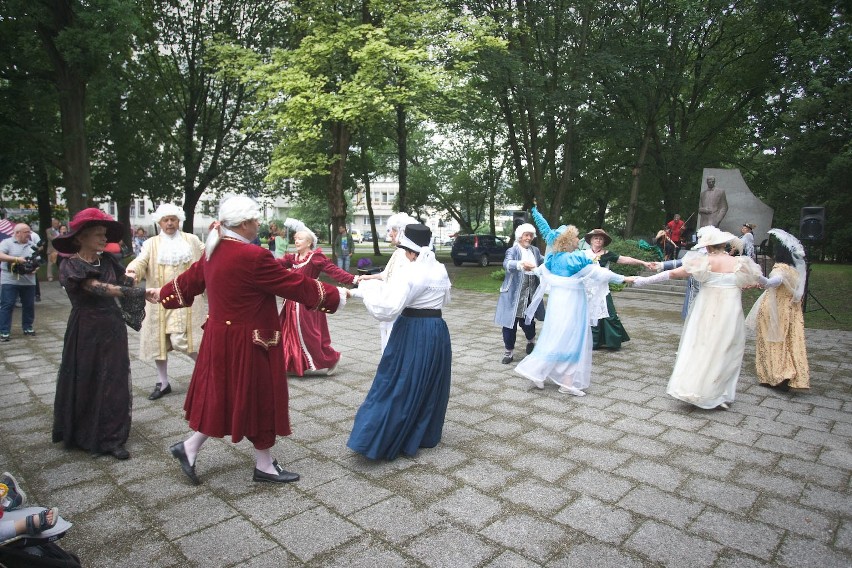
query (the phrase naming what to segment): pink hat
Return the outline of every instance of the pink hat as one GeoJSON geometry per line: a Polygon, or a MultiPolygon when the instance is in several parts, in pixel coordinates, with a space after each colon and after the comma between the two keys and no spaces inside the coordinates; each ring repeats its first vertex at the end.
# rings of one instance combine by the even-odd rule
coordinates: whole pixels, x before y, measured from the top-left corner
{"type": "Polygon", "coordinates": [[[68,254],[72,254],[79,251],[80,246],[76,241],[74,237],[81,231],[91,226],[105,226],[107,229],[106,237],[108,242],[120,242],[124,234],[124,226],[120,223],[114,220],[113,217],[98,208],[88,208],[78,212],[68,224],[69,230],[67,234],[55,237],[53,241],[53,247],[59,252],[68,254]]]}

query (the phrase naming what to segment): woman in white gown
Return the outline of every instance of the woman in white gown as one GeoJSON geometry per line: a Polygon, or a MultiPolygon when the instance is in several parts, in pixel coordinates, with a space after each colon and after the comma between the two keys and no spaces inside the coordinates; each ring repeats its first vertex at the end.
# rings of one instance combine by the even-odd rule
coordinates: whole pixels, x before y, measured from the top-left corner
{"type": "Polygon", "coordinates": [[[745,329],[741,298],[742,289],[758,285],[761,274],[759,266],[746,255],[731,257],[724,251],[727,244],[740,248],[742,242],[731,234],[712,227],[704,227],[696,248],[706,247],[707,255],[691,252],[684,256],[682,267],[652,276],[637,278],[633,285],[637,287],[674,278],[685,278],[690,275],[700,283],[701,289],[685,320],[676,359],[667,389],[669,395],[704,409],[721,408],[726,409],[734,399],[745,347],[745,329]]]}
{"type": "Polygon", "coordinates": [[[560,393],[583,397],[591,379],[592,343],[591,325],[597,325],[599,319],[609,315],[606,301],[610,282],[631,282],[633,277],[624,277],[599,266],[578,249],[578,229],[573,225],[552,229],[534,206],[531,211],[533,219],[551,249],[547,254],[543,265],[533,271],[542,278],[542,283],[525,312],[527,324],[531,321],[546,290],[549,294],[547,313],[535,349],[515,368],[516,372],[531,381],[536,388],[543,389],[546,379],[556,383],[560,393]]]}

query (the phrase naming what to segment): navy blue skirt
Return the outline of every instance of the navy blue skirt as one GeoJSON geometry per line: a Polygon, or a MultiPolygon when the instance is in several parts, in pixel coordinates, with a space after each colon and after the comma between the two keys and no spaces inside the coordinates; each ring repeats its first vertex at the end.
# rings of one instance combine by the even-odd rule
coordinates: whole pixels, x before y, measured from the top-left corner
{"type": "Polygon", "coordinates": [[[371,388],[355,417],[353,429],[347,444],[349,448],[371,459],[395,459],[399,454],[414,455],[420,447],[435,447],[441,439],[450,390],[452,356],[449,332],[444,320],[439,317],[414,317],[400,316],[395,323],[388,343],[381,359],[371,388]]]}

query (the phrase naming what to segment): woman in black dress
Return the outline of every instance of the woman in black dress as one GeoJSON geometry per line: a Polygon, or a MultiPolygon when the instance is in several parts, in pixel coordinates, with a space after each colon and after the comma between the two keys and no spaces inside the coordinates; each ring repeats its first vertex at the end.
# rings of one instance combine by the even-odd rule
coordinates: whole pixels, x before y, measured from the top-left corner
{"type": "Polygon", "coordinates": [[[54,238],[54,247],[58,252],[69,254],[60,267],[60,282],[68,294],[72,307],[65,334],[62,358],[57,380],[54,409],[53,442],[63,442],[66,448],[78,447],[94,454],[109,454],[118,459],[130,458],[125,446],[129,435],[131,416],[130,366],[125,321],[116,299],[133,300],[144,305],[144,289],[124,286],[124,267],[111,254],[101,254],[107,243],[121,241],[124,227],[96,207],[80,211],[71,222],[69,234],[54,238]]]}

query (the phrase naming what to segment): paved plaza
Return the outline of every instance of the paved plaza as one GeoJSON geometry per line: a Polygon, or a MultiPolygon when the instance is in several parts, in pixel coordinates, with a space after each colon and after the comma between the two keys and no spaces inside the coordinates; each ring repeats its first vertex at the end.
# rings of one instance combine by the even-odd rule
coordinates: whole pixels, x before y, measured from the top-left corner
{"type": "Polygon", "coordinates": [[[156,378],[153,361],[137,361],[138,333],[130,331],[134,407],[127,462],[64,449],[50,442],[54,385],[70,306],[57,282],[45,283],[36,316],[37,338],[22,338],[16,309],[11,343],[0,344],[0,470],[11,470],[36,504],[55,505],[74,526],[59,543],[90,567],[228,567],[345,566],[514,567],[537,566],[618,567],[852,567],[852,332],[807,330],[812,390],[806,393],[783,393],[756,385],[753,341],[749,340],[736,401],[727,412],[699,410],[664,395],[681,328],[679,297],[635,292],[616,294],[615,302],[631,339],[620,352],[596,352],[588,397],[559,394],[554,386],[538,391],[502,363],[501,332],[492,322],[497,296],[456,290],[444,314],[453,340],[453,382],[443,440],[437,447],[391,462],[371,462],[345,448],[355,412],[369,388],[379,357],[379,328],[357,299],[329,319],[333,344],[344,356],[334,376],[290,379],[293,436],[279,441],[275,455],[285,468],[302,474],[298,483],[282,486],[252,483],[253,453],[250,444],[210,439],[197,458],[201,486],[191,486],[166,448],[189,434],[181,409],[193,364],[186,356],[169,359],[174,393],[154,402],[146,400],[156,378]]]}

